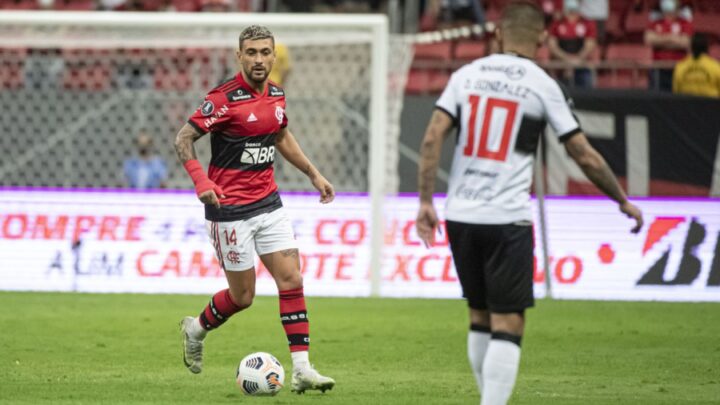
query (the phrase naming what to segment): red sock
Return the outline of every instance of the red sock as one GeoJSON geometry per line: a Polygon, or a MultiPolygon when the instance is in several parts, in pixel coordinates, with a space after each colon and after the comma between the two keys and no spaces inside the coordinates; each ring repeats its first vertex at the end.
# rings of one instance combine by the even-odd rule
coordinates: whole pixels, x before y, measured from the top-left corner
{"type": "Polygon", "coordinates": [[[214,295],[199,317],[201,325],[204,329],[209,330],[217,328],[223,324],[228,318],[242,309],[235,304],[231,299],[229,289],[225,289],[218,292],[214,295]]]}
{"type": "Polygon", "coordinates": [[[309,347],[309,325],[303,291],[302,287],[296,289],[281,291],[279,293],[279,303],[281,320],[288,339],[289,346],[291,352],[302,351],[307,351],[309,347]]]}

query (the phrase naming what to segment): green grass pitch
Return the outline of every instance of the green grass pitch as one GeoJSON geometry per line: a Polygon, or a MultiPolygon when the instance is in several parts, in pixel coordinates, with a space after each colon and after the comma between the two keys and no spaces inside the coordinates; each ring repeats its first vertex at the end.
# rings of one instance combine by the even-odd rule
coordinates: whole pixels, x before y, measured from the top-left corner
{"type": "MultiPolygon", "coordinates": [[[[286,387],[277,397],[245,397],[235,385],[235,366],[244,355],[254,351],[271,351],[289,370],[290,358],[277,310],[276,297],[258,297],[251,309],[237,315],[207,338],[203,374],[191,375],[182,364],[178,321],[186,314],[198,314],[210,296],[152,295],[115,295],[3,292],[0,297],[0,404],[149,403],[201,404],[218,403],[277,404],[477,404],[479,398],[465,356],[467,321],[463,300],[307,298],[311,325],[311,360],[320,371],[337,379],[336,388],[324,394],[314,391],[298,397],[286,387]]],[[[511,404],[720,404],[720,304],[544,301],[529,313],[523,348],[521,370],[511,404]]]]}

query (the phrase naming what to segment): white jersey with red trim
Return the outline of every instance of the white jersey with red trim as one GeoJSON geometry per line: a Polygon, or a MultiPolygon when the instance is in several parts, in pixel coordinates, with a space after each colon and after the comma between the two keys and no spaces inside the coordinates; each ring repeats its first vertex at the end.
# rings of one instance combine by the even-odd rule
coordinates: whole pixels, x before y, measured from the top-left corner
{"type": "Polygon", "coordinates": [[[529,194],[531,185],[534,157],[540,135],[548,122],[562,142],[580,131],[579,123],[571,112],[571,101],[558,83],[530,59],[508,54],[496,54],[474,61],[456,71],[436,104],[437,108],[448,114],[459,128],[450,177],[446,207],[446,218],[453,221],[478,224],[503,224],[532,219],[529,194]]]}

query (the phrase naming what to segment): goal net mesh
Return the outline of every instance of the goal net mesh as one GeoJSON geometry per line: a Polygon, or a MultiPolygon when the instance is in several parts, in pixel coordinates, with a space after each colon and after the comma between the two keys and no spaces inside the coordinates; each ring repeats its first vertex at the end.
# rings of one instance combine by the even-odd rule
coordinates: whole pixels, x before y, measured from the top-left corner
{"type": "MultiPolygon", "coordinates": [[[[140,133],[147,133],[154,141],[154,151],[166,161],[168,170],[167,188],[187,188],[192,185],[174,156],[173,137],[212,87],[238,70],[235,54],[239,33],[243,26],[194,25],[190,27],[137,25],[128,20],[125,24],[116,22],[99,27],[91,24],[17,23],[0,23],[0,124],[4,130],[0,143],[4,156],[0,164],[0,184],[7,186],[92,187],[124,187],[123,162],[136,154],[135,140],[140,133]]],[[[351,28],[293,25],[292,19],[283,23],[265,22],[260,14],[253,23],[266,25],[275,33],[276,42],[287,46],[291,68],[285,84],[290,127],[306,153],[333,182],[338,191],[368,192],[369,137],[369,110],[372,84],[371,65],[372,34],[368,28],[351,28]]],[[[384,189],[388,192],[397,191],[397,172],[399,121],[403,91],[411,58],[410,46],[402,39],[392,39],[389,48],[387,155],[384,189]]],[[[276,178],[282,190],[308,190],[310,185],[306,178],[281,158],[276,163],[276,178]]],[[[209,140],[207,136],[195,143],[200,161],[209,162],[209,140]]]]}

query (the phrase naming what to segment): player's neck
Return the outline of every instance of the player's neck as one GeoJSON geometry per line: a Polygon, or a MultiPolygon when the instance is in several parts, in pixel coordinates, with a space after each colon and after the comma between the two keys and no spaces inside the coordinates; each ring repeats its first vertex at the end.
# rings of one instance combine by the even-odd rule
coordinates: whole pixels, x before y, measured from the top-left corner
{"type": "Polygon", "coordinates": [[[537,50],[536,46],[529,45],[513,44],[506,44],[503,48],[502,52],[506,54],[517,56],[533,60],[537,50]]]}
{"type": "Polygon", "coordinates": [[[248,86],[257,93],[262,95],[265,91],[265,89],[267,85],[268,80],[267,79],[259,83],[252,80],[247,77],[244,71],[241,71],[241,76],[242,74],[243,79],[248,86]]]}

